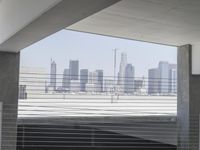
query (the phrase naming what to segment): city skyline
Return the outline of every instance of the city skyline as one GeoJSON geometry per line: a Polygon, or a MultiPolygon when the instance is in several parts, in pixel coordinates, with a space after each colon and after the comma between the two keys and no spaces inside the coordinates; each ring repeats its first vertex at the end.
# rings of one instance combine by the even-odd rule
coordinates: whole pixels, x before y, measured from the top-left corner
{"type": "Polygon", "coordinates": [[[50,71],[50,84],[44,89],[49,89],[49,86],[52,91],[63,92],[94,92],[103,93],[107,92],[111,93],[113,92],[119,94],[133,94],[139,91],[150,95],[161,94],[176,94],[177,90],[177,64],[171,64],[166,61],[160,61],[157,66],[157,68],[148,68],[148,78],[142,77],[141,78],[135,77],[135,68],[133,64],[127,62],[127,53],[121,53],[121,58],[119,67],[119,71],[117,77],[111,76],[104,76],[104,70],[100,70],[96,69],[95,71],[90,71],[88,68],[82,69],[79,68],[79,60],[69,60],[69,64],[68,68],[65,68],[63,72],[63,76],[62,80],[61,85],[56,86],[57,81],[56,76],[56,69],[57,67],[56,62],[51,60],[50,71]],[[149,87],[145,87],[146,84],[149,87]]]}
{"type": "MultiPolygon", "coordinates": [[[[80,63],[79,59],[74,60],[70,59],[68,64],[70,65],[63,68],[62,72],[60,72],[58,73],[56,68],[57,68],[57,64],[56,61],[51,58],[51,61],[50,68],[52,68],[52,64],[53,66],[53,70],[57,72],[56,74],[57,74],[61,75],[66,73],[64,73],[67,69],[69,72],[69,76],[72,76],[72,80],[78,80],[79,77],[81,73],[81,70],[87,70],[88,72],[90,71],[103,70],[104,72],[104,68],[101,69],[97,68],[93,69],[95,70],[90,70],[90,69],[86,67],[84,68],[79,68],[80,64],[81,66],[81,61],[80,63]],[[69,71],[72,70],[71,72],[69,71]],[[56,66],[55,65],[56,63],[56,66]]],[[[134,74],[135,72],[135,64],[134,64],[127,62],[127,53],[123,52],[122,52],[120,56],[121,58],[119,65],[120,66],[116,66],[117,70],[116,69],[117,75],[116,73],[115,75],[118,79],[117,80],[119,83],[120,81],[119,77],[120,78],[124,78],[125,76],[126,65],[133,65],[134,69],[134,74]]],[[[176,63],[172,63],[167,61],[160,60],[159,62],[158,60],[158,67],[163,63],[167,63],[171,65],[168,67],[170,67],[175,69],[177,64],[176,63]]],[[[155,67],[147,68],[147,76],[141,75],[143,76],[134,76],[137,77],[143,77],[147,78],[149,75],[149,70],[157,68],[157,64],[155,67]]],[[[114,75],[114,74],[110,74],[112,75],[104,75],[107,77],[114,77],[114,75]]],[[[44,68],[47,69],[47,72],[50,72],[49,74],[51,75],[51,70],[51,69],[44,68]]],[[[112,72],[114,69],[115,68],[111,68],[110,72],[112,72]]],[[[40,66],[39,68],[41,68],[40,66]]],[[[164,78],[166,78],[165,76],[164,78]]]]}
{"type": "MultiPolygon", "coordinates": [[[[45,69],[45,70],[50,73],[46,73],[50,75],[53,74],[54,77],[52,78],[56,78],[57,75],[63,75],[66,70],[68,70],[69,71],[71,66],[75,65],[76,67],[76,69],[71,72],[69,72],[69,77],[70,75],[75,76],[81,76],[78,74],[81,74],[81,70],[86,70],[90,71],[103,70],[104,72],[104,68],[100,69],[98,68],[94,68],[94,70],[90,70],[89,68],[85,67],[86,68],[81,68],[79,67],[81,63],[80,63],[79,59],[74,60],[70,59],[69,58],[68,63],[69,65],[64,68],[61,69],[64,69],[58,72],[57,69],[60,66],[58,66],[56,61],[55,60],[51,58],[50,60],[50,64],[49,64],[48,68],[41,67],[22,66],[20,67],[41,68],[45,69]],[[53,73],[51,69],[51,68],[53,67],[53,73]],[[55,71],[56,73],[56,74],[55,76],[55,71]]],[[[126,68],[126,65],[129,64],[133,65],[135,69],[135,64],[134,64],[127,62],[127,53],[123,52],[122,51],[121,56],[120,54],[121,59],[118,64],[120,66],[116,66],[117,70],[116,69],[117,74],[115,74],[117,78],[124,78],[125,75],[121,72],[124,72],[126,68]]],[[[148,74],[150,69],[154,69],[158,66],[156,65],[155,67],[147,68],[146,73],[147,71],[147,75],[135,76],[136,78],[139,77],[143,77],[148,78],[148,74]]],[[[161,62],[166,62],[170,64],[174,67],[174,66],[178,65],[176,63],[172,63],[167,61],[160,60],[159,62],[158,60],[158,65],[161,62]]],[[[110,70],[111,74],[110,75],[106,75],[104,76],[110,77],[114,77],[113,73],[114,67],[109,69],[112,69],[110,70]]],[[[78,77],[72,77],[73,79],[78,80],[78,77]]],[[[116,79],[119,80],[121,79],[116,79]]],[[[66,61],[67,63],[67,60],[66,61]]]]}
{"type": "MultiPolygon", "coordinates": [[[[120,55],[123,51],[129,55],[127,61],[135,66],[136,71],[135,76],[148,76],[148,68],[156,67],[158,62],[162,60],[167,61],[171,63],[176,63],[176,47],[155,44],[138,41],[124,39],[105,36],[78,32],[66,30],[62,30],[36,43],[31,46],[24,49],[21,54],[21,59],[20,66],[41,67],[45,67],[49,73],[49,61],[51,57],[55,61],[59,67],[57,67],[57,72],[62,75],[64,68],[69,67],[68,60],[79,60],[81,63],[79,67],[84,69],[86,68],[90,70],[100,69],[104,70],[105,75],[109,76],[113,76],[113,71],[109,71],[114,68],[113,67],[114,58],[113,49],[117,48],[117,66],[120,64],[120,55]],[[161,51],[165,49],[167,51],[161,51]]],[[[116,72],[117,74],[119,70],[118,66],[116,72]]]]}

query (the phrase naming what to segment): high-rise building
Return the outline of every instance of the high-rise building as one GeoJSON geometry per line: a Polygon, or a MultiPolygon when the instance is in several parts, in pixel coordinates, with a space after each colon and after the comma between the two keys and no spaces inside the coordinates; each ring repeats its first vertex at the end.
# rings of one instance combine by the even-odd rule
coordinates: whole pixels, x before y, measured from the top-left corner
{"type": "Polygon", "coordinates": [[[138,79],[134,80],[134,94],[137,95],[147,95],[147,90],[145,78],[144,76],[142,79],[138,79]]]}
{"type": "Polygon", "coordinates": [[[134,72],[135,74],[134,66],[131,64],[127,64],[125,70],[125,80],[124,84],[125,82],[124,88],[125,86],[124,90],[125,88],[125,93],[132,94],[134,93],[134,72]]]}
{"type": "Polygon", "coordinates": [[[158,68],[149,69],[148,79],[149,77],[148,86],[148,93],[151,94],[158,94],[158,93],[162,95],[171,94],[169,93],[175,94],[177,91],[177,68],[176,64],[169,64],[168,62],[164,61],[160,61],[158,67],[158,68]]]}
{"type": "Polygon", "coordinates": [[[95,92],[95,88],[96,76],[96,72],[89,72],[88,75],[88,83],[86,83],[86,91],[88,92],[92,92],[90,93],[95,92]]]}
{"type": "Polygon", "coordinates": [[[88,69],[81,69],[80,72],[80,90],[82,91],[86,91],[86,85],[88,82],[88,76],[89,74],[88,69]]]}
{"type": "Polygon", "coordinates": [[[51,63],[50,76],[50,87],[52,87],[55,91],[56,89],[56,65],[55,61],[52,61],[51,59],[51,63]]]}
{"type": "Polygon", "coordinates": [[[119,89],[123,94],[124,90],[124,86],[125,82],[124,84],[125,79],[124,81],[125,77],[125,71],[127,63],[127,54],[125,53],[121,53],[121,57],[120,66],[118,74],[118,85],[119,89]]]}
{"type": "Polygon", "coordinates": [[[88,83],[90,84],[94,84],[95,83],[96,73],[97,72],[89,72],[88,77],[88,83]]]}
{"type": "Polygon", "coordinates": [[[79,92],[80,92],[80,81],[78,80],[70,80],[70,92],[76,92],[74,93],[79,92]]]}
{"type": "Polygon", "coordinates": [[[69,69],[64,69],[62,83],[62,88],[65,90],[69,90],[70,88],[70,73],[69,69]]]}
{"type": "Polygon", "coordinates": [[[169,75],[169,92],[173,94],[177,93],[177,65],[175,64],[170,64],[169,75]]]}
{"type": "Polygon", "coordinates": [[[95,91],[98,92],[103,92],[103,70],[96,70],[95,73],[96,73],[95,82],[95,91]]]}
{"type": "Polygon", "coordinates": [[[160,80],[159,85],[160,94],[164,94],[164,95],[169,93],[169,63],[165,61],[160,61],[159,64],[159,76],[160,80]]]}
{"type": "Polygon", "coordinates": [[[160,89],[159,85],[160,79],[160,75],[159,77],[160,72],[158,68],[152,68],[154,69],[149,69],[148,72],[148,94],[150,95],[154,94],[158,94],[160,90],[158,89],[160,89]]]}
{"type": "Polygon", "coordinates": [[[104,87],[103,91],[107,93],[111,93],[114,92],[114,80],[110,79],[105,79],[104,82],[104,87]]]}
{"type": "Polygon", "coordinates": [[[79,61],[77,60],[70,60],[69,64],[70,76],[70,80],[78,80],[79,78],[79,61]]]}
{"type": "Polygon", "coordinates": [[[136,79],[138,80],[134,80],[134,89],[136,92],[140,91],[143,87],[145,81],[142,79],[136,79]]]}

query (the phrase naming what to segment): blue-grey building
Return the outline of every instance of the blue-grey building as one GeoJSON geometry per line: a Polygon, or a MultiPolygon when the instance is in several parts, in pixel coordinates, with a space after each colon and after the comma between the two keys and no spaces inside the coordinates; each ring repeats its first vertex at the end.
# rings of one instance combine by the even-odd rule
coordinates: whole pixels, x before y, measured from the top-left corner
{"type": "Polygon", "coordinates": [[[177,92],[177,65],[176,64],[172,64],[170,65],[169,74],[169,92],[172,94],[176,94],[177,92]]]}
{"type": "Polygon", "coordinates": [[[131,64],[127,64],[125,70],[125,81],[124,85],[125,83],[124,88],[125,93],[132,94],[134,93],[134,78],[135,70],[133,65],[131,64]]]}
{"type": "Polygon", "coordinates": [[[65,90],[69,90],[70,88],[70,73],[69,69],[64,69],[62,83],[62,88],[65,90]]]}
{"type": "Polygon", "coordinates": [[[169,63],[165,61],[160,61],[159,64],[158,68],[159,70],[159,79],[160,77],[159,86],[159,90],[160,94],[164,94],[164,95],[169,93],[169,68],[170,70],[169,65],[169,63]]]}
{"type": "Polygon", "coordinates": [[[150,95],[153,94],[158,94],[162,95],[171,94],[175,94],[177,91],[177,68],[176,64],[169,64],[168,62],[164,61],[160,61],[158,67],[158,68],[149,69],[148,74],[148,92],[150,95]]]}
{"type": "Polygon", "coordinates": [[[70,80],[78,80],[79,78],[79,61],[77,60],[70,60],[69,65],[70,76],[70,80]]]}
{"type": "Polygon", "coordinates": [[[52,61],[51,59],[51,63],[50,76],[50,87],[52,87],[55,91],[56,89],[56,65],[55,61],[52,61]]]}
{"type": "Polygon", "coordinates": [[[88,83],[88,79],[89,73],[88,69],[81,69],[80,72],[80,91],[86,91],[86,84],[88,83]]]}
{"type": "Polygon", "coordinates": [[[103,78],[104,80],[103,75],[103,70],[96,70],[95,73],[95,82],[94,80],[95,84],[94,82],[95,86],[95,91],[98,92],[103,92],[103,78]]]}
{"type": "Polygon", "coordinates": [[[159,69],[157,68],[151,68],[153,69],[149,69],[148,72],[148,94],[150,95],[154,94],[152,95],[157,94],[158,94],[160,90],[159,89],[159,83],[160,79],[159,74],[159,69]]]}

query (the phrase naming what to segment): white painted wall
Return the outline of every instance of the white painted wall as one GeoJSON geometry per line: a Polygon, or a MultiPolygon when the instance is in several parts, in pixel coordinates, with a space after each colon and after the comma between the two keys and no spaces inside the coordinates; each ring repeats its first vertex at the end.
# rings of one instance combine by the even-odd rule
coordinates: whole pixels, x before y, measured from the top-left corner
{"type": "Polygon", "coordinates": [[[28,24],[45,12],[49,9],[56,5],[57,3],[61,1],[62,0],[1,0],[0,3],[0,44],[7,40],[8,39],[23,28],[28,24]]]}

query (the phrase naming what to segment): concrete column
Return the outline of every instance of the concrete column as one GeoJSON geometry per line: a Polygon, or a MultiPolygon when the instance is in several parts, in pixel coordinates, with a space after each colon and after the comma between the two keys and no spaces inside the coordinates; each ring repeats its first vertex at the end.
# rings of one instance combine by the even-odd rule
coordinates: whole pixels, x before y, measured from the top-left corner
{"type": "Polygon", "coordinates": [[[185,45],[178,47],[178,105],[177,109],[178,123],[178,149],[181,150],[199,150],[199,124],[200,102],[200,75],[192,75],[192,46],[190,45],[185,45]]]}
{"type": "Polygon", "coordinates": [[[1,135],[1,150],[15,150],[16,148],[16,137],[17,125],[18,95],[19,72],[19,59],[20,54],[18,53],[14,53],[0,52],[0,100],[2,103],[2,119],[1,126],[2,124],[1,135]]]}

